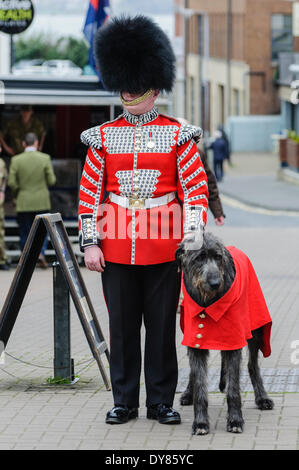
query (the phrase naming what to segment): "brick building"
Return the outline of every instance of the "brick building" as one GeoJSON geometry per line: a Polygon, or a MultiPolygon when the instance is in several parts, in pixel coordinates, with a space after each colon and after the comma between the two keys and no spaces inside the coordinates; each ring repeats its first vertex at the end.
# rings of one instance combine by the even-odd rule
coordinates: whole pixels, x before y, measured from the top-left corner
{"type": "Polygon", "coordinates": [[[280,113],[280,101],[277,83],[278,63],[278,52],[288,52],[299,51],[299,38],[294,38],[292,32],[292,22],[293,0],[174,0],[175,10],[175,33],[177,37],[184,36],[184,44],[185,60],[183,65],[185,74],[185,115],[188,120],[200,125],[206,130],[212,131],[220,124],[226,124],[228,116],[245,115],[268,115],[280,113]]]}

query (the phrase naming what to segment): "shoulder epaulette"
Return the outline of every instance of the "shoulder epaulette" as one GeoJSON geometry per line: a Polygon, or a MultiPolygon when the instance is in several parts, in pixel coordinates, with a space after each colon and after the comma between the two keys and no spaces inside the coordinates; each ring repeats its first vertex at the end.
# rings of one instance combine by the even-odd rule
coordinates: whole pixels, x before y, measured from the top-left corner
{"type": "Polygon", "coordinates": [[[86,130],[81,133],[80,138],[83,143],[88,146],[91,146],[95,148],[100,149],[102,148],[102,143],[101,130],[100,130],[103,126],[107,125],[116,121],[122,117],[122,114],[110,121],[105,122],[100,125],[90,128],[86,130]]]}
{"type": "Polygon", "coordinates": [[[202,130],[200,127],[194,126],[190,124],[183,124],[185,125],[181,125],[178,136],[177,145],[182,145],[188,141],[192,138],[193,138],[198,142],[202,134],[202,130]]]}
{"type": "Polygon", "coordinates": [[[86,130],[81,133],[80,138],[82,142],[83,143],[88,146],[91,146],[97,149],[101,149],[102,147],[102,141],[100,127],[102,126],[96,126],[86,130]]]}

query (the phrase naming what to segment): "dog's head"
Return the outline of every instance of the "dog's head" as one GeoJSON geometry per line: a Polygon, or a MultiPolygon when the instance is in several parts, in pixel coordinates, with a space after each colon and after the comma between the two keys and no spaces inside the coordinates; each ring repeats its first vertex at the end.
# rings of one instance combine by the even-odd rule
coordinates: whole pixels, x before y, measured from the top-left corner
{"type": "Polygon", "coordinates": [[[186,286],[190,292],[199,292],[201,301],[205,303],[223,295],[227,282],[226,276],[230,274],[232,267],[231,265],[232,261],[231,256],[221,241],[215,237],[212,233],[205,232],[203,236],[203,241],[202,246],[198,249],[189,249],[188,241],[183,240],[176,253],[176,259],[184,273],[184,278],[186,286]]]}

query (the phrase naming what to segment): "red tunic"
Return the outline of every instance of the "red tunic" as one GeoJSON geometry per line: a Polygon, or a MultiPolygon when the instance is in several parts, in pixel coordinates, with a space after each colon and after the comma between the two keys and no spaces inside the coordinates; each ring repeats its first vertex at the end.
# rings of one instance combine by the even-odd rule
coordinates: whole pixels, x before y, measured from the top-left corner
{"type": "Polygon", "coordinates": [[[176,119],[160,115],[155,108],[142,116],[135,116],[127,112],[112,121],[83,132],[82,141],[89,146],[80,185],[79,204],[79,228],[81,249],[90,245],[99,244],[107,261],[119,263],[144,265],[160,263],[174,260],[176,250],[184,232],[198,229],[200,223],[205,226],[208,206],[208,195],[207,180],[197,147],[193,139],[201,130],[193,126],[182,126],[176,119]],[[105,191],[127,198],[158,198],[172,192],[176,192],[184,207],[184,221],[181,206],[177,199],[161,206],[149,209],[130,210],[108,200],[101,204],[105,191]]]}
{"type": "Polygon", "coordinates": [[[247,340],[252,338],[252,331],[260,327],[264,326],[263,342],[261,348],[264,357],[271,355],[270,336],[272,322],[257,276],[249,259],[243,252],[232,246],[227,248],[233,258],[236,271],[235,279],[231,287],[222,298],[205,308],[200,306],[189,296],[183,283],[183,293],[184,297],[181,308],[181,328],[184,334],[182,344],[193,348],[217,350],[233,350],[242,348],[247,344],[247,340]]]}

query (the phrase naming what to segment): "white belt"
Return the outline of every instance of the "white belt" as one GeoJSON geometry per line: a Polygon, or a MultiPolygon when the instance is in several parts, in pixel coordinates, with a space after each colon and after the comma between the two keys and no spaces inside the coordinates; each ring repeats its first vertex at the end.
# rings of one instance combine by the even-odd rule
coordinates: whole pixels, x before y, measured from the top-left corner
{"type": "Polygon", "coordinates": [[[176,196],[175,192],[172,192],[160,197],[143,199],[141,198],[129,198],[124,196],[120,196],[110,192],[109,194],[109,198],[112,202],[117,204],[125,208],[130,209],[148,209],[160,206],[165,205],[172,201],[176,196]]]}

